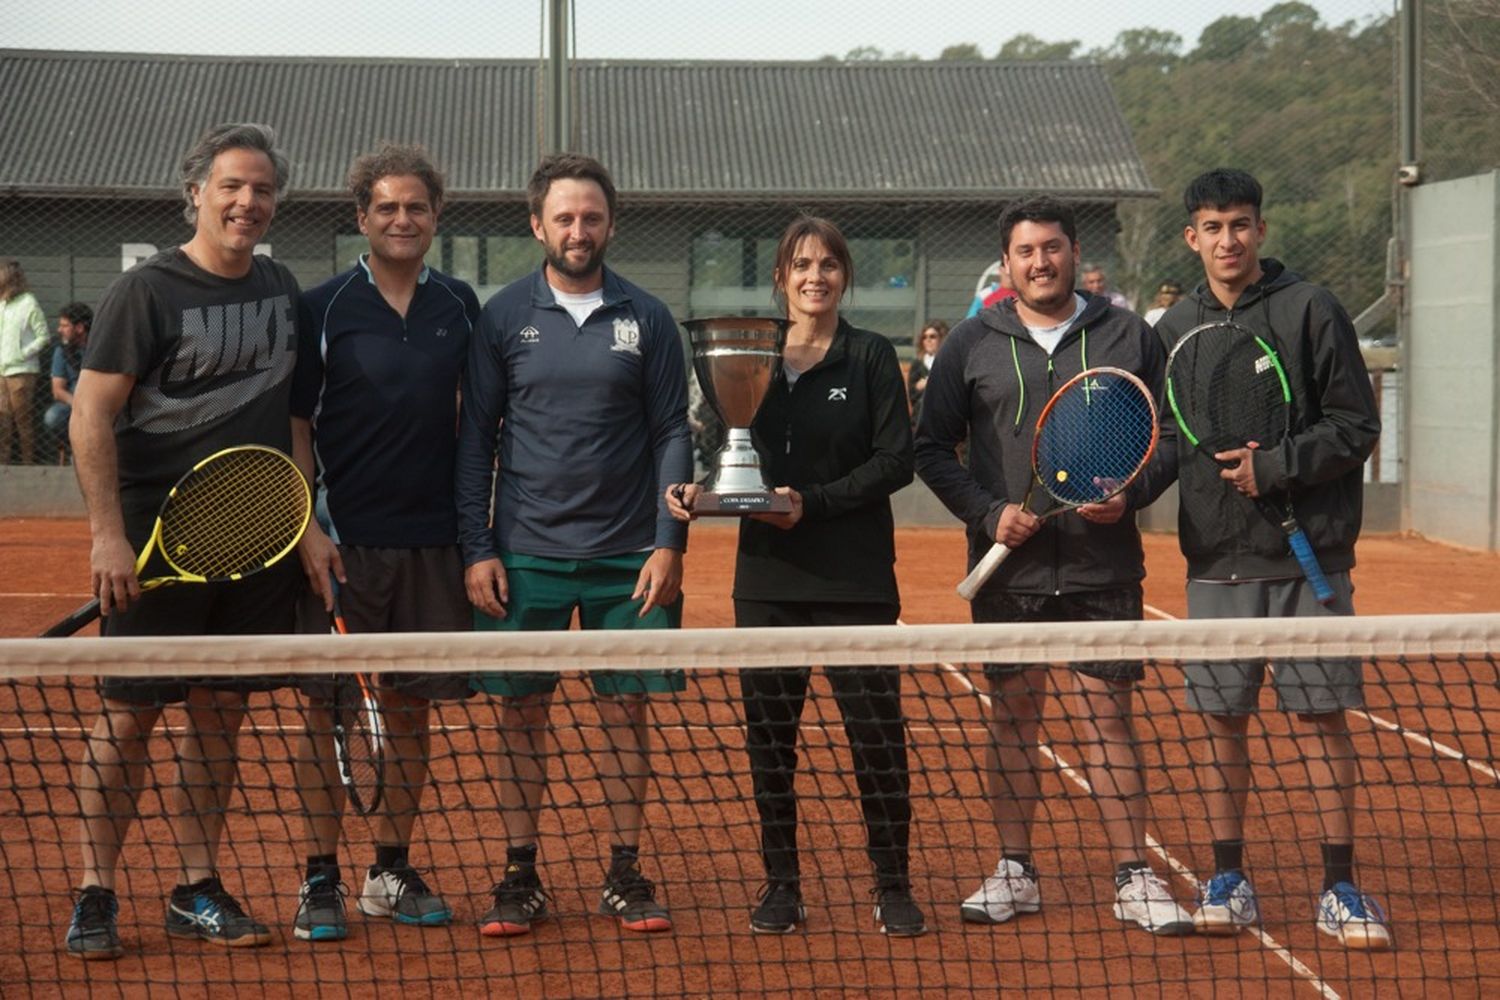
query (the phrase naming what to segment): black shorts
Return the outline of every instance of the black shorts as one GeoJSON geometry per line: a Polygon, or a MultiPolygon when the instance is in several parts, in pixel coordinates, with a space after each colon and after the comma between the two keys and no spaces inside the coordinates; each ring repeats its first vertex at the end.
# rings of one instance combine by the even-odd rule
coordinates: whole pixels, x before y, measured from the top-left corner
{"type": "MultiPolygon", "coordinates": [[[[1119,588],[1052,595],[983,590],[971,604],[972,620],[977,623],[1104,621],[1140,621],[1143,616],[1143,592],[1139,583],[1119,588]]],[[[1070,668],[1086,676],[1113,682],[1139,682],[1144,676],[1144,664],[1138,660],[1114,660],[1110,661],[1080,661],[1069,664],[1070,668]]],[[[986,677],[997,683],[1007,677],[1045,664],[986,662],[983,667],[986,677]]]]}
{"type": "MultiPolygon", "coordinates": [[[[339,545],[347,580],[340,588],[339,604],[349,633],[472,631],[473,611],[465,593],[463,560],[457,546],[395,548],[339,545]]],[[[379,683],[409,697],[437,700],[465,700],[473,694],[469,673],[411,673],[391,672],[380,675],[379,683]]],[[[331,620],[318,597],[309,589],[300,606],[298,630],[307,633],[327,631],[331,620]]],[[[298,688],[311,697],[331,698],[331,685],[326,677],[312,676],[299,680],[298,688]]]]}
{"type": "MultiPolygon", "coordinates": [[[[170,636],[181,635],[228,636],[294,633],[297,601],[304,579],[296,559],[285,559],[264,571],[235,582],[169,585],[147,592],[129,610],[112,614],[102,621],[102,633],[106,636],[170,636]]],[[[98,684],[101,698],[137,706],[164,705],[184,701],[189,687],[246,692],[272,690],[289,684],[286,675],[268,675],[249,678],[135,677],[106,677],[98,684]]]]}

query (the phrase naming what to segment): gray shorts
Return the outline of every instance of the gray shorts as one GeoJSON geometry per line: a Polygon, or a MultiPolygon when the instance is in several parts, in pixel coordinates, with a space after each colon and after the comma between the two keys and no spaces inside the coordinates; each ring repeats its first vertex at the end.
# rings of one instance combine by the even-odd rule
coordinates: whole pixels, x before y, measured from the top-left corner
{"type": "MultiPolygon", "coordinates": [[[[1089,621],[1139,621],[1143,616],[1143,591],[1139,583],[1113,589],[1056,594],[1028,594],[997,590],[982,591],[971,604],[972,620],[977,623],[1054,622],[1089,621]]],[[[1107,661],[1080,661],[1067,664],[1071,669],[1086,676],[1115,683],[1138,682],[1144,678],[1144,664],[1139,660],[1111,660],[1107,661]]],[[[1000,684],[1008,677],[1046,664],[987,662],[983,666],[985,676],[994,684],[1000,684]]]]}
{"type": "MultiPolygon", "coordinates": [[[[348,581],[340,587],[339,602],[349,633],[472,631],[473,611],[466,596],[462,558],[457,546],[404,548],[339,545],[348,581]]],[[[465,699],[473,695],[469,673],[393,673],[381,674],[379,683],[403,694],[429,700],[465,699]]],[[[329,617],[312,591],[299,612],[299,631],[320,632],[330,628],[329,617]]],[[[302,690],[312,696],[327,696],[321,678],[311,678],[300,685],[302,690]]]]}
{"type": "MultiPolygon", "coordinates": [[[[1326,574],[1336,598],[1329,608],[1318,603],[1304,578],[1226,583],[1189,580],[1187,590],[1189,618],[1289,618],[1353,614],[1351,577],[1347,572],[1326,574]]],[[[1336,659],[1318,660],[1277,660],[1270,663],[1280,711],[1319,716],[1363,706],[1361,659],[1336,659]]],[[[1250,715],[1257,711],[1267,660],[1192,662],[1183,664],[1189,707],[1206,714],[1232,716],[1250,715]]]]}

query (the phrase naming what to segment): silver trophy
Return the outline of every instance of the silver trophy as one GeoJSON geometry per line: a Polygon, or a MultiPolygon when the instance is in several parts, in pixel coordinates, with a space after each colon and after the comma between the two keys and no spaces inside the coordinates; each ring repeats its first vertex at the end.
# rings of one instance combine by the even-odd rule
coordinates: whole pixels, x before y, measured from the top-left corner
{"type": "Polygon", "coordinates": [[[727,428],[727,440],[715,458],[712,469],[692,509],[699,515],[733,516],[766,512],[790,512],[790,497],[775,493],[765,479],[759,455],[752,442],[750,426],[781,366],[787,323],[785,319],[754,317],[713,317],[686,321],[692,351],[694,368],[702,391],[727,428]]]}

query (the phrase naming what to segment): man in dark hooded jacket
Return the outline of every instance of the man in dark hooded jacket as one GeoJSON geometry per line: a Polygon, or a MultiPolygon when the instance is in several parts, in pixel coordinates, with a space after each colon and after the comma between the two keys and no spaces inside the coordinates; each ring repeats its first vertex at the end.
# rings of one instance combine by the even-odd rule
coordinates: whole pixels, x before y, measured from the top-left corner
{"type": "MultiPolygon", "coordinates": [[[[1378,409],[1350,317],[1333,295],[1258,253],[1266,233],[1259,182],[1243,171],[1217,168],[1194,179],[1186,190],[1187,242],[1203,261],[1206,281],[1159,319],[1156,329],[1169,349],[1190,330],[1204,322],[1233,320],[1273,343],[1292,387],[1293,428],[1286,439],[1275,447],[1246,446],[1209,457],[1197,452],[1165,419],[1154,488],[1175,469],[1180,486],[1179,539],[1187,564],[1190,618],[1303,617],[1353,613],[1350,573],[1362,518],[1362,465],[1375,447],[1380,430],[1378,409]],[[1328,606],[1319,603],[1289,546],[1287,532],[1258,511],[1251,498],[1294,495],[1297,515],[1335,594],[1328,606]]],[[[1316,917],[1317,927],[1350,948],[1380,950],[1391,947],[1390,929],[1377,903],[1357,888],[1353,879],[1353,791],[1359,772],[1344,713],[1363,704],[1361,664],[1357,659],[1277,661],[1273,675],[1280,708],[1299,720],[1294,727],[1322,826],[1323,889],[1316,917]]],[[[1214,874],[1204,887],[1194,923],[1200,933],[1231,935],[1259,921],[1258,903],[1244,871],[1243,816],[1251,772],[1246,738],[1249,716],[1255,712],[1266,663],[1257,660],[1185,665],[1189,706],[1205,714],[1215,758],[1200,774],[1213,835],[1214,874]]]]}

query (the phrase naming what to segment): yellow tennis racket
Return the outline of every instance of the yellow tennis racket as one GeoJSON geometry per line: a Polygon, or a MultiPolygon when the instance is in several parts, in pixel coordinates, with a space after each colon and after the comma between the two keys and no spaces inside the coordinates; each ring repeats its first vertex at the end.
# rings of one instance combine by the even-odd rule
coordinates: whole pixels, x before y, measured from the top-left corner
{"type": "MultiPolygon", "coordinates": [[[[164,500],[152,533],[134,565],[138,577],[142,576],[155,553],[170,571],[141,581],[143,591],[170,584],[234,581],[268,568],[293,551],[309,522],[312,501],[306,480],[290,458],[276,449],[259,446],[241,446],[220,451],[202,460],[178,480],[164,500]]],[[[100,616],[97,597],[43,633],[42,637],[69,636],[100,616]]]]}

